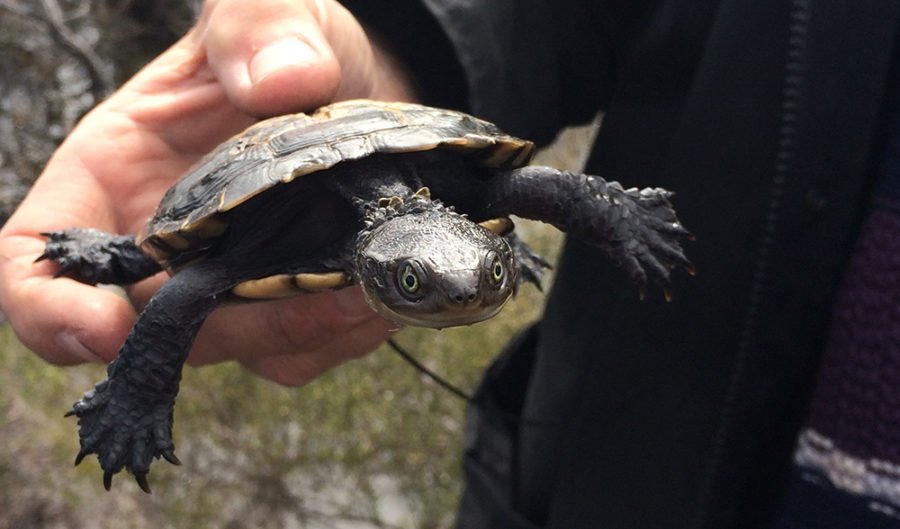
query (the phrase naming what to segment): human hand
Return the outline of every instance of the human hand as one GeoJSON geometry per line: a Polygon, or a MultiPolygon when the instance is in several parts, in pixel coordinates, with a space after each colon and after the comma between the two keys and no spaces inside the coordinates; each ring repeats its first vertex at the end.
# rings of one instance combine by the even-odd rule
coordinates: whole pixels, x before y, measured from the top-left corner
{"type": "MultiPolygon", "coordinates": [[[[22,342],[48,361],[59,364],[113,359],[135,321],[136,313],[167,278],[162,274],[127,288],[129,301],[112,292],[64,278],[53,279],[54,264],[32,262],[45,248],[40,233],[73,226],[92,227],[116,233],[137,233],[151,215],[164,191],[201,156],[260,117],[311,109],[333,100],[361,97],[409,101],[413,94],[401,68],[375,47],[355,19],[334,0],[207,0],[199,22],[190,32],[89,113],[56,151],[24,201],[0,232],[0,306],[22,342]]],[[[278,301],[226,307],[214,313],[204,324],[188,359],[196,365],[235,359],[265,377],[287,385],[300,385],[338,363],[369,351],[384,339],[392,326],[371,313],[357,288],[278,301]]]]}

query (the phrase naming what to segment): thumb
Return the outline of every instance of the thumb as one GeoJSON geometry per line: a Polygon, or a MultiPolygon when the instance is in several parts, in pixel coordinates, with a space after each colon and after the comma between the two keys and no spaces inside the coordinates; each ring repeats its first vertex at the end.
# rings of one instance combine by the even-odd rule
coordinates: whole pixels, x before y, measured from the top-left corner
{"type": "MultiPolygon", "coordinates": [[[[207,3],[196,29],[205,45],[208,63],[231,101],[242,111],[252,115],[267,116],[314,108],[333,99],[341,84],[341,67],[323,31],[323,19],[327,19],[327,13],[320,12],[322,3],[292,0],[262,0],[251,2],[244,0],[221,0],[207,3]]],[[[359,26],[345,30],[363,32],[359,26]]]]}
{"type": "Polygon", "coordinates": [[[241,110],[253,115],[266,116],[313,108],[331,100],[341,83],[341,68],[324,35],[318,20],[318,14],[311,11],[305,1],[275,0],[260,0],[253,2],[242,0],[221,0],[217,2],[208,2],[197,28],[205,44],[208,63],[231,101],[241,110]]]}

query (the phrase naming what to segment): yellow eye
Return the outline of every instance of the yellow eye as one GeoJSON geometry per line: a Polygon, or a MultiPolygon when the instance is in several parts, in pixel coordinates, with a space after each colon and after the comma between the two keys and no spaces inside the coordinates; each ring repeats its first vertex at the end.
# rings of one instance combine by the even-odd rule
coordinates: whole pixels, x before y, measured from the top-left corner
{"type": "Polygon", "coordinates": [[[495,258],[491,267],[491,274],[494,281],[498,283],[502,281],[504,277],[505,273],[505,269],[502,263],[499,258],[495,258]]]}
{"type": "Polygon", "coordinates": [[[404,291],[409,294],[414,294],[420,289],[420,281],[415,271],[411,265],[407,264],[404,268],[400,276],[400,284],[404,291]]]}

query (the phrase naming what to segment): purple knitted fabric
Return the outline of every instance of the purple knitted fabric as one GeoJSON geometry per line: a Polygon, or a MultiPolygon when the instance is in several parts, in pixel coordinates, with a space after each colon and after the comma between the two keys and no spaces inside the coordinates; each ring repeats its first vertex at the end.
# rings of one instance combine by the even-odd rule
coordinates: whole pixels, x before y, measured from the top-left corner
{"type": "Polygon", "coordinates": [[[849,267],[835,310],[808,426],[835,442],[841,449],[861,458],[878,458],[900,464],[900,216],[895,211],[900,210],[900,200],[892,210],[879,208],[872,212],[866,222],[849,267]]]}
{"type": "Polygon", "coordinates": [[[824,522],[811,520],[828,509],[828,527],[900,527],[900,137],[898,133],[887,146],[881,177],[872,209],[865,220],[849,263],[835,306],[807,425],[801,433],[795,454],[795,471],[772,528],[821,527],[824,522]]]}

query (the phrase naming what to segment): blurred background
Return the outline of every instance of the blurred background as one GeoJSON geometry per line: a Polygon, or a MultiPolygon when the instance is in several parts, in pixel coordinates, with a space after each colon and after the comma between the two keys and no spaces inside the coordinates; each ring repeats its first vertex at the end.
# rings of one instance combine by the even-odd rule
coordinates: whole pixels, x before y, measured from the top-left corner
{"type": "MultiPolygon", "coordinates": [[[[75,420],[62,418],[73,402],[105,375],[102,365],[61,369],[48,365],[22,347],[7,327],[0,323],[0,529],[108,527],[124,528],[219,527],[231,529],[251,528],[422,529],[450,527],[461,484],[460,458],[465,403],[412,369],[387,348],[339,368],[300,389],[285,389],[257,378],[230,364],[186,370],[176,414],[175,439],[183,467],[155,464],[150,478],[155,494],[145,496],[131,479],[120,475],[112,492],[104,492],[95,457],[75,469],[71,466],[78,449],[75,420]]],[[[83,114],[187,30],[197,16],[200,2],[188,0],[0,0],[0,223],[5,222],[55,148],[83,114]]],[[[543,302],[541,293],[529,286],[497,318],[474,326],[440,331],[409,329],[398,334],[397,340],[430,368],[469,392],[475,388],[483,370],[511,336],[539,317],[543,302]]],[[[595,125],[565,131],[554,145],[540,153],[538,161],[561,168],[580,169],[595,125]]],[[[557,258],[561,237],[554,229],[536,223],[518,222],[523,238],[552,261],[557,258]]],[[[543,283],[550,287],[552,272],[543,283]]]]}

